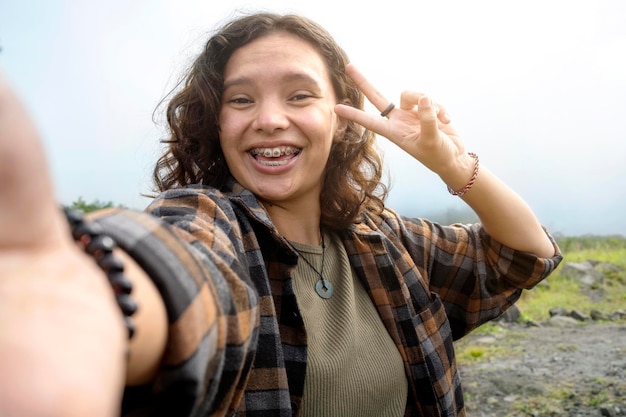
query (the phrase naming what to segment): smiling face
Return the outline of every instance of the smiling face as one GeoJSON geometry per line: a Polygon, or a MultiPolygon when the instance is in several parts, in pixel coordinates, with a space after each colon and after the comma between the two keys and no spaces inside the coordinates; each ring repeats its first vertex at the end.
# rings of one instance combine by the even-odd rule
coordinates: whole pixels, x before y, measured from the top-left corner
{"type": "Polygon", "coordinates": [[[343,125],[333,111],[337,100],[324,60],[318,51],[307,41],[286,32],[275,32],[255,40],[236,50],[227,63],[224,73],[224,90],[219,120],[220,128],[220,144],[230,171],[237,181],[263,201],[282,206],[292,203],[319,206],[322,178],[333,140],[343,125]]]}

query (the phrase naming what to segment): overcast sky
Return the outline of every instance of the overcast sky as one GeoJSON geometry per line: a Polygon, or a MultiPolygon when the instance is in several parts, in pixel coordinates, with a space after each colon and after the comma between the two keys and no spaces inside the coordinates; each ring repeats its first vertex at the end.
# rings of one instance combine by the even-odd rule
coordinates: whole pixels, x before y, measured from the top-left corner
{"type": "MultiPolygon", "coordinates": [[[[264,2],[189,0],[90,1],[80,0],[0,0],[0,66],[30,110],[45,142],[60,202],[69,203],[78,199],[109,201],[140,209],[150,201],[140,195],[150,191],[150,177],[163,135],[160,116],[154,124],[152,112],[215,26],[239,10],[265,10],[301,13],[325,25],[354,61],[388,98],[397,102],[402,89],[421,90],[446,105],[469,149],[531,204],[542,222],[553,232],[568,235],[597,234],[626,234],[626,3],[619,0],[559,1],[420,1],[334,2],[270,0],[264,2]]],[[[388,204],[403,214],[427,217],[437,212],[461,210],[462,202],[448,194],[440,179],[381,139],[394,186],[388,204]]]]}

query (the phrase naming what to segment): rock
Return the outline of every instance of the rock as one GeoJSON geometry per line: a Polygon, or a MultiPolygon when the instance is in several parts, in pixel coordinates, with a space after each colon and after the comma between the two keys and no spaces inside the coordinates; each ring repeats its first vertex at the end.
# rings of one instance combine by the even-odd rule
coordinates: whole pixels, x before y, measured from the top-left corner
{"type": "MultiPolygon", "coordinates": [[[[460,364],[459,370],[464,383],[469,417],[501,417],[505,416],[526,417],[598,417],[603,416],[626,417],[626,350],[626,323],[600,322],[590,325],[583,325],[571,317],[555,316],[550,319],[551,324],[536,328],[515,326],[513,331],[495,336],[495,345],[501,348],[500,353],[489,356],[486,361],[471,361],[460,364]]],[[[485,340],[483,334],[470,334],[457,343],[475,345],[476,340],[485,340]]]]}
{"type": "Polygon", "coordinates": [[[550,308],[549,313],[550,317],[559,316],[568,316],[568,312],[565,308],[559,307],[555,307],[551,309],[550,308]]]}
{"type": "Polygon", "coordinates": [[[505,311],[498,319],[500,321],[507,323],[518,323],[521,317],[521,313],[519,309],[516,305],[513,305],[505,311]]]}
{"type": "Polygon", "coordinates": [[[617,310],[608,317],[612,320],[617,320],[626,319],[626,311],[622,310],[617,310]]]}
{"type": "Polygon", "coordinates": [[[605,276],[613,274],[618,274],[624,270],[624,268],[618,265],[608,262],[599,262],[593,266],[598,271],[605,275],[605,276]]]}
{"type": "Polygon", "coordinates": [[[586,321],[590,320],[590,317],[584,313],[577,310],[572,310],[569,315],[571,317],[576,320],[581,321],[586,321]]]}
{"type": "Polygon", "coordinates": [[[601,407],[600,410],[600,414],[604,417],[615,417],[616,414],[614,412],[611,408],[607,407],[601,407]]]}
{"type": "Polygon", "coordinates": [[[590,311],[590,315],[592,320],[597,321],[607,320],[611,320],[611,318],[607,315],[595,309],[590,311]]]}
{"type": "Polygon", "coordinates": [[[606,291],[604,287],[596,286],[592,287],[585,287],[581,289],[581,293],[582,291],[593,303],[597,303],[602,301],[605,299],[606,295],[606,291]]]}
{"type": "Polygon", "coordinates": [[[601,272],[594,268],[593,264],[588,261],[577,263],[570,262],[565,264],[561,270],[561,274],[567,277],[575,280],[588,287],[593,287],[603,282],[605,275],[601,272]]]}
{"type": "Polygon", "coordinates": [[[578,326],[579,322],[573,318],[572,317],[564,316],[554,316],[549,319],[546,323],[548,326],[557,327],[567,327],[578,326]]]}

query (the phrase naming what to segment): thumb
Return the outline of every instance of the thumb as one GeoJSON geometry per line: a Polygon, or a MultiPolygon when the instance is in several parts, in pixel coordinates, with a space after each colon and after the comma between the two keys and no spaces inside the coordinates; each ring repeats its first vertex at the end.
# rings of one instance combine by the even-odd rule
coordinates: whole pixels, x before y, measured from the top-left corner
{"type": "Polygon", "coordinates": [[[42,145],[35,128],[17,97],[10,88],[4,77],[0,73],[0,247],[27,247],[49,242],[58,241],[64,223],[59,209],[55,201],[53,189],[42,145]]]}

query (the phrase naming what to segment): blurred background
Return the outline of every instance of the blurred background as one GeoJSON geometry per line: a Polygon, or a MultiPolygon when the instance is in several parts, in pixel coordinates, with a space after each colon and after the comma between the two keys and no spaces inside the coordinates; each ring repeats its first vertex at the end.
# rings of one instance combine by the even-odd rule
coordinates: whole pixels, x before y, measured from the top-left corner
{"type": "MultiPolygon", "coordinates": [[[[151,191],[151,175],[164,133],[162,113],[154,111],[214,29],[240,13],[262,10],[301,13],[319,22],[332,33],[351,58],[389,99],[397,102],[402,89],[422,90],[447,107],[469,150],[479,154],[481,161],[528,200],[544,225],[557,235],[626,235],[626,130],[623,114],[626,108],[626,3],[616,0],[578,1],[427,1],[341,2],[327,3],[287,0],[213,2],[189,0],[111,0],[104,2],[77,0],[2,0],[0,7],[0,67],[31,112],[45,143],[60,202],[68,204],[77,200],[98,200],[141,210],[150,200],[142,195],[151,191]]],[[[392,190],[387,204],[401,213],[445,222],[471,221],[473,217],[460,200],[449,195],[444,184],[436,176],[381,137],[380,145],[386,156],[392,190]]]]}

